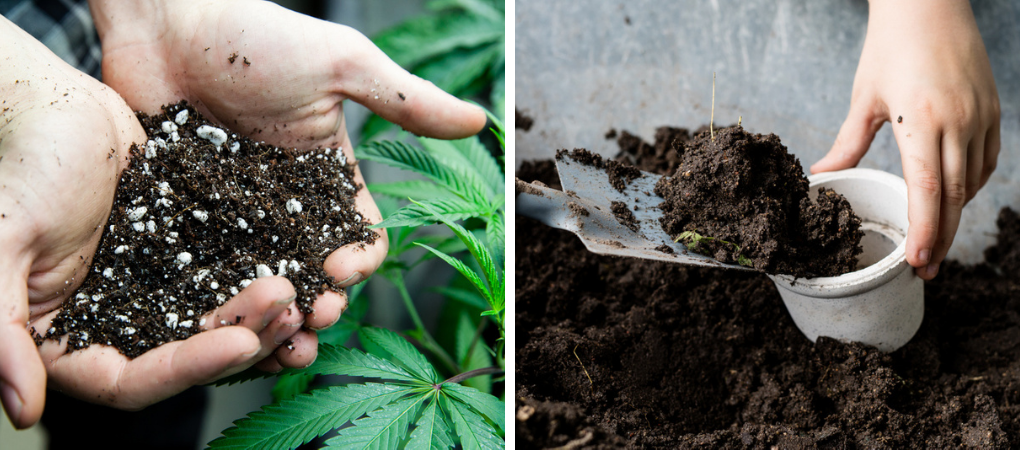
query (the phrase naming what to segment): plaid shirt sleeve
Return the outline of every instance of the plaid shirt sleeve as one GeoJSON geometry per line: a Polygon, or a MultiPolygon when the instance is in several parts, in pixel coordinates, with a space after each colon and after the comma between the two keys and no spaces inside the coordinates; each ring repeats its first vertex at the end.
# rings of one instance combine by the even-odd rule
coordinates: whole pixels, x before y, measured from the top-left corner
{"type": "Polygon", "coordinates": [[[36,38],[62,59],[83,72],[101,80],[101,45],[86,0],[0,0],[0,14],[36,38]]]}

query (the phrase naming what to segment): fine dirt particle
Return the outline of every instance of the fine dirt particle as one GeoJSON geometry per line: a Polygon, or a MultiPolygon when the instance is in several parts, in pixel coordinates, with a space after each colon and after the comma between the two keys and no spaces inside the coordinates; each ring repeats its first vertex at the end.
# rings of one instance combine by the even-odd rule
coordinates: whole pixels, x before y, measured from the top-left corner
{"type": "Polygon", "coordinates": [[[567,205],[570,211],[567,217],[586,217],[590,215],[590,212],[585,208],[574,202],[568,202],[567,205]]]}
{"type": "Polygon", "coordinates": [[[722,262],[744,264],[768,273],[790,274],[800,277],[835,276],[855,270],[860,252],[861,219],[852,212],[848,201],[832,190],[819,190],[817,201],[812,203],[808,196],[809,183],[797,158],[787,152],[777,136],[748,133],[740,126],[716,130],[714,139],[704,132],[674,148],[681,158],[672,176],[663,177],[656,185],[654,192],[665,199],[659,206],[663,213],[660,222],[664,230],[696,252],[712,256],[722,262]]]}
{"type": "MultiPolygon", "coordinates": [[[[335,280],[321,269],[324,259],[342,245],[374,242],[377,236],[355,209],[353,198],[361,187],[353,181],[354,168],[340,149],[295,150],[278,148],[227,133],[183,102],[163,107],[163,114],[152,116],[138,114],[150,141],[132,147],[131,166],[122,173],[113,208],[90,270],[80,289],[66,301],[45,337],[55,339],[69,335],[68,352],[95,344],[112,345],[131,358],[169,341],[184,339],[200,331],[205,320],[202,316],[224,303],[257,278],[256,266],[272,267],[271,274],[289,277],[296,291],[299,310],[312,313],[311,302],[325,290],[340,292],[335,280]],[[304,206],[299,212],[288,208],[288,200],[300,201],[304,206]]],[[[245,318],[238,315],[222,323],[241,323],[245,318]]]]}
{"type": "MultiPolygon", "coordinates": [[[[581,448],[1020,448],[1020,318],[1020,281],[1020,216],[1006,208],[999,214],[999,242],[985,252],[987,262],[972,267],[946,261],[935,280],[925,283],[925,321],[911,343],[889,355],[869,347],[822,338],[814,345],[797,330],[771,280],[759,273],[700,268],[669,263],[594,255],[573,235],[517,215],[515,277],[517,439],[522,449],[561,446],[590,434],[594,437],[581,448]]],[[[518,177],[558,185],[552,161],[523,162],[518,177]]],[[[668,164],[631,153],[621,155],[644,167],[668,164]]]]}
{"type": "Polygon", "coordinates": [[[534,123],[533,119],[515,108],[515,128],[520,129],[526,132],[530,130],[534,123]]]}
{"type": "Polygon", "coordinates": [[[228,57],[228,62],[231,64],[233,64],[236,60],[238,56],[239,55],[235,52],[228,57]]]}
{"type": "Polygon", "coordinates": [[[617,130],[614,128],[612,128],[604,134],[604,138],[608,140],[617,138],[617,130]]]}
{"type": "Polygon", "coordinates": [[[515,179],[515,193],[526,193],[532,195],[541,197],[545,197],[545,194],[540,190],[528,183],[523,181],[519,179],[515,179]]]}
{"type": "Polygon", "coordinates": [[[594,167],[605,170],[608,175],[611,186],[617,190],[623,193],[628,183],[642,176],[639,169],[618,162],[614,160],[608,160],[597,154],[591,152],[585,149],[575,149],[571,151],[563,149],[557,151],[556,160],[565,161],[565,158],[570,158],[573,162],[594,167]]]}
{"type": "Polygon", "coordinates": [[[897,121],[897,123],[902,123],[903,119],[903,117],[902,116],[898,116],[897,121]]]}
{"type": "Polygon", "coordinates": [[[627,206],[625,203],[617,201],[611,201],[611,211],[616,219],[620,223],[632,231],[637,232],[639,228],[639,225],[632,211],[627,206]]]}

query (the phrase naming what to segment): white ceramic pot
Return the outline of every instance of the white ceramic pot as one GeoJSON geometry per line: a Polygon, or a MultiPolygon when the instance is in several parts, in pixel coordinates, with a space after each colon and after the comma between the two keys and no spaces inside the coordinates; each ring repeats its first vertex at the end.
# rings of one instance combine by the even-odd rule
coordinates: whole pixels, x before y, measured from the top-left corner
{"type": "Polygon", "coordinates": [[[796,278],[786,275],[771,275],[796,325],[813,342],[821,335],[845,341],[857,341],[874,346],[885,352],[894,351],[908,342],[920,327],[924,310],[923,282],[905,260],[905,239],[908,226],[906,185],[902,178],[878,170],[855,168],[846,170],[819,174],[809,177],[812,195],[821,187],[831,188],[845,197],[862,220],[862,228],[865,232],[862,242],[863,250],[857,270],[837,277],[796,278]]]}

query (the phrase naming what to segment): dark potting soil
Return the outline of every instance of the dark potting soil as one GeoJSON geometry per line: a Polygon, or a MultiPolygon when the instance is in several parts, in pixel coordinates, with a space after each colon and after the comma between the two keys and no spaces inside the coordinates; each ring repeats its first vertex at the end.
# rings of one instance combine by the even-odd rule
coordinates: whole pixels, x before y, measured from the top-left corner
{"type": "MultiPolygon", "coordinates": [[[[659,206],[663,214],[659,221],[667,233],[696,252],[711,256],[722,262],[746,265],[767,273],[791,274],[800,277],[835,276],[856,270],[857,257],[861,252],[861,219],[852,212],[849,202],[832,190],[819,190],[816,203],[809,200],[809,183],[797,158],[790,154],[777,136],[749,133],[739,125],[716,130],[713,138],[709,132],[702,132],[687,140],[676,139],[655,145],[673,149],[679,158],[672,176],[663,177],[656,185],[654,192],[665,199],[659,206]]],[[[663,136],[676,135],[676,128],[659,130],[663,136]]]]}
{"type": "MultiPolygon", "coordinates": [[[[987,262],[970,267],[947,261],[934,281],[925,283],[925,321],[911,343],[889,355],[870,347],[823,338],[812,345],[793,324],[773,284],[763,274],[703,268],[590,254],[574,235],[517,215],[516,280],[516,435],[521,448],[818,448],[1020,448],[1020,281],[1020,217],[1010,209],[1000,212],[998,244],[986,251],[987,262]]],[[[527,182],[536,179],[559,188],[552,160],[523,164],[517,175],[527,182]]],[[[672,163],[650,153],[642,155],[624,147],[619,158],[663,174],[672,163]]]]}
{"type": "MultiPolygon", "coordinates": [[[[110,345],[132,358],[169,341],[185,339],[200,331],[206,320],[203,316],[224,303],[257,278],[269,275],[285,275],[296,288],[298,309],[309,314],[317,294],[342,289],[322,268],[325,259],[335,248],[352,243],[372,243],[378,236],[355,209],[354,198],[361,186],[354,182],[354,162],[348,162],[341,148],[308,150],[282,149],[238,136],[207,121],[195,110],[183,102],[163,107],[163,114],[138,116],[149,138],[146,144],[133,146],[131,165],[122,174],[110,217],[88,274],[78,291],[67,301],[44,335],[52,340],[68,335],[68,352],[96,344],[110,345]]],[[[235,325],[247,319],[239,315],[228,322],[235,325]]]]}
{"type": "Polygon", "coordinates": [[[530,130],[534,123],[534,120],[530,117],[516,109],[515,110],[515,129],[521,129],[526,132],[530,130]]]}
{"type": "Polygon", "coordinates": [[[640,170],[634,167],[621,163],[617,161],[603,158],[602,156],[584,149],[575,149],[570,151],[564,149],[558,151],[556,157],[559,161],[567,157],[578,163],[591,166],[605,170],[608,176],[611,186],[622,193],[630,182],[642,176],[640,170]]]}
{"type": "Polygon", "coordinates": [[[637,232],[639,228],[639,224],[637,221],[635,216],[625,203],[617,201],[611,201],[611,211],[618,222],[633,231],[637,232]]]}

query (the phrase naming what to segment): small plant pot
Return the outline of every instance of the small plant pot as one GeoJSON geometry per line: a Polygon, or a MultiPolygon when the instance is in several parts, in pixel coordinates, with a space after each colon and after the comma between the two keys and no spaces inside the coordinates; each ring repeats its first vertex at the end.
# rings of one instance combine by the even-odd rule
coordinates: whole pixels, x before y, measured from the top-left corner
{"type": "Polygon", "coordinates": [[[920,327],[924,311],[923,282],[905,260],[906,233],[908,226],[906,185],[902,178],[877,170],[855,168],[836,172],[823,173],[809,177],[812,193],[819,187],[831,188],[845,197],[862,220],[862,230],[866,233],[861,242],[863,251],[856,271],[835,277],[797,278],[787,275],[771,275],[796,325],[813,342],[821,335],[841,340],[862,342],[886,352],[894,351],[907,343],[920,327]]]}

